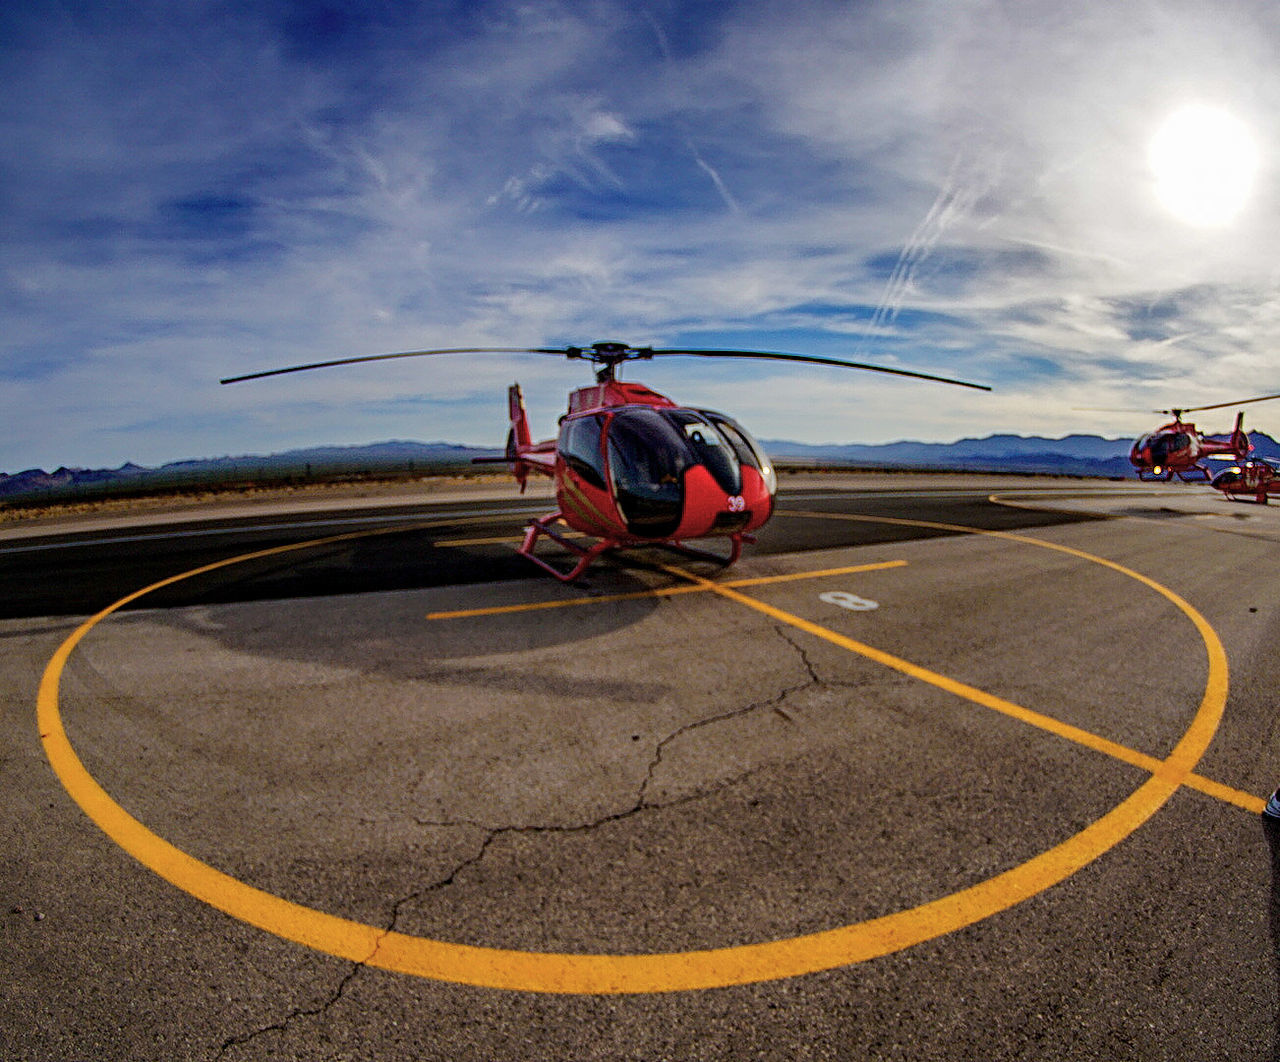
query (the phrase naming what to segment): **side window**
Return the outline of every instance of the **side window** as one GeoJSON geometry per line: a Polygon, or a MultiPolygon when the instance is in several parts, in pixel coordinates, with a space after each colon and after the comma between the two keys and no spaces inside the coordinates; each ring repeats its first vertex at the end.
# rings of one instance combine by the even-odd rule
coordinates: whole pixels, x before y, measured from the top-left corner
{"type": "Polygon", "coordinates": [[[606,488],[604,464],[601,442],[602,427],[600,419],[595,414],[566,420],[562,424],[558,447],[571,470],[585,482],[602,490],[606,488]]]}
{"type": "Polygon", "coordinates": [[[775,493],[777,488],[776,476],[767,457],[755,439],[738,423],[725,415],[703,410],[703,414],[717,427],[733,448],[741,463],[759,470],[771,495],[775,493]]]}
{"type": "Polygon", "coordinates": [[[718,429],[707,419],[699,413],[691,410],[677,409],[669,411],[668,416],[681,426],[687,442],[699,462],[704,465],[727,494],[738,495],[742,489],[740,467],[735,453],[718,429]]]}

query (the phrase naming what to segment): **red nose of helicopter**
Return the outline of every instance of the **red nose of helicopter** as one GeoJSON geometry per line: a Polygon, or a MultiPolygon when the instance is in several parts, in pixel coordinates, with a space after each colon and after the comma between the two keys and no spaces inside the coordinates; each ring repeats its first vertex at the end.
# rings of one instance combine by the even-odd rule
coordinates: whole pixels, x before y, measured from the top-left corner
{"type": "Polygon", "coordinates": [[[723,414],[678,407],[627,406],[610,413],[602,432],[611,495],[626,532],[641,538],[689,538],[749,531],[761,525],[771,514],[776,481],[770,462],[742,427],[723,414]]]}

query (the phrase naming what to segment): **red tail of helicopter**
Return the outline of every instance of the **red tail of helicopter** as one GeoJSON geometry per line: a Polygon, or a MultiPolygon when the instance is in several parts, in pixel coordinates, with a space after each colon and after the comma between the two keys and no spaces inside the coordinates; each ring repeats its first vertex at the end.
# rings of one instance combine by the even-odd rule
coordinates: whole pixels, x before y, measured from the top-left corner
{"type": "Polygon", "coordinates": [[[664,546],[726,565],[738,560],[743,546],[772,515],[777,479],[769,459],[743,427],[725,414],[683,406],[641,384],[617,380],[616,369],[621,362],[667,356],[724,357],[789,361],[867,370],[989,391],[990,387],[933,375],[824,357],[764,351],[638,348],[608,341],[583,348],[471,348],[403,352],[332,360],[222,379],[222,384],[318,368],[387,359],[445,354],[529,353],[588,360],[596,366],[596,384],[572,392],[556,438],[534,442],[519,384],[509,388],[509,429],[504,457],[481,460],[507,462],[523,492],[530,474],[549,476],[555,483],[557,509],[530,522],[518,552],[563,582],[574,580],[603,552],[640,546],[664,546]],[[576,558],[567,570],[559,569],[534,553],[543,535],[552,539],[576,558]],[[728,556],[709,554],[688,547],[689,540],[727,538],[728,556]]]}
{"type": "Polygon", "coordinates": [[[547,463],[554,467],[554,449],[548,454],[545,444],[533,445],[527,412],[520,386],[517,382],[511,386],[508,393],[510,427],[507,440],[505,461],[510,463],[512,474],[520,485],[521,493],[525,491],[528,476],[530,471],[536,467],[540,472],[547,463]]]}
{"type": "Polygon", "coordinates": [[[1242,460],[1254,448],[1243,428],[1243,411],[1239,411],[1237,415],[1233,431],[1228,444],[1231,449],[1231,453],[1235,455],[1238,460],[1242,460]]]}

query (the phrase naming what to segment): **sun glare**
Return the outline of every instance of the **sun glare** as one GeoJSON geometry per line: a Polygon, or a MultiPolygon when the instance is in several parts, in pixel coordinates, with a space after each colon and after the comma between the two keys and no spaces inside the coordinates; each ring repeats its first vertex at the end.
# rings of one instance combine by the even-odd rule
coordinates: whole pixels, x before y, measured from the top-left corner
{"type": "Polygon", "coordinates": [[[1150,141],[1148,157],[1160,202],[1181,221],[1197,227],[1217,227],[1229,224],[1241,211],[1249,195],[1258,163],[1258,150],[1248,128],[1232,114],[1218,108],[1197,104],[1181,108],[1167,117],[1150,141]]]}

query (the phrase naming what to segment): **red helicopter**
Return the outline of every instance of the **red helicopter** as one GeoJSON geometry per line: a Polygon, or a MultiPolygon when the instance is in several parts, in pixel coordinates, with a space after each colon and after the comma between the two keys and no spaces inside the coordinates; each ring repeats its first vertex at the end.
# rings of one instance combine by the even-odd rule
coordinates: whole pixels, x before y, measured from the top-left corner
{"type": "Polygon", "coordinates": [[[1238,496],[1251,496],[1259,504],[1267,505],[1270,493],[1280,493],[1280,463],[1268,458],[1255,458],[1242,460],[1212,476],[1211,485],[1231,501],[1238,496]]]}
{"type": "Polygon", "coordinates": [[[1139,437],[1131,447],[1130,460],[1142,480],[1170,480],[1175,474],[1184,481],[1211,481],[1211,472],[1201,461],[1208,456],[1229,455],[1242,462],[1253,447],[1243,429],[1243,412],[1238,413],[1233,431],[1226,441],[1218,441],[1201,434],[1192,423],[1181,420],[1184,413],[1236,406],[1279,398],[1280,393],[1237,401],[1177,409],[1156,411],[1174,416],[1173,421],[1139,437]]]}
{"type": "Polygon", "coordinates": [[[544,354],[586,360],[595,366],[596,384],[570,392],[567,412],[560,418],[558,438],[533,442],[519,383],[509,389],[510,429],[504,458],[479,459],[509,464],[522,492],[530,472],[553,478],[556,490],[557,510],[530,522],[518,552],[562,581],[576,580],[604,551],[642,546],[662,546],[729,565],[739,558],[743,544],[771,517],[778,481],[768,458],[743,426],[724,414],[683,406],[641,384],[617,380],[616,371],[621,362],[671,356],[779,360],[866,370],[990,391],[988,386],[911,371],[811,355],[747,350],[637,348],[620,342],[598,342],[586,347],[542,348],[462,348],[403,352],[336,359],[222,379],[223,384],[326,367],[390,359],[451,354],[544,354]],[[540,536],[548,536],[578,558],[569,570],[561,570],[534,554],[540,536]],[[688,548],[689,539],[728,538],[727,558],[688,548]],[[566,534],[564,528],[595,541],[585,544],[566,534]]]}

